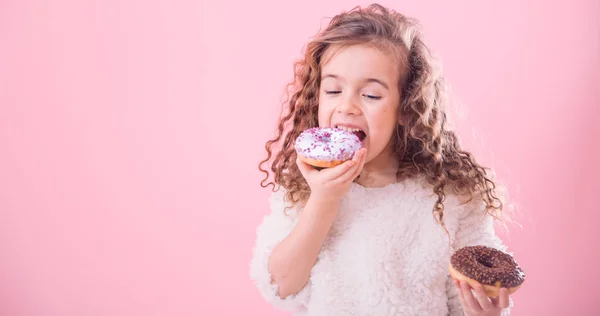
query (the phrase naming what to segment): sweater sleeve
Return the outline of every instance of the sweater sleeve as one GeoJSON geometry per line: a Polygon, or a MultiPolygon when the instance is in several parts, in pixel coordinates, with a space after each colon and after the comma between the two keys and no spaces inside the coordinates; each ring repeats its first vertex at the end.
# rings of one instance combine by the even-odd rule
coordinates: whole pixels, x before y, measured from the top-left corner
{"type": "MultiPolygon", "coordinates": [[[[485,212],[485,203],[481,200],[474,199],[471,201],[458,207],[459,218],[458,225],[453,245],[456,250],[466,246],[479,245],[483,245],[505,251],[507,248],[499,237],[496,235],[494,227],[494,218],[485,212]]],[[[446,287],[447,291],[449,310],[449,315],[464,315],[462,306],[458,292],[454,285],[452,277],[448,276],[446,287]]],[[[512,298],[509,298],[509,307],[502,311],[503,316],[510,315],[511,310],[514,305],[512,298]]]]}
{"type": "Polygon", "coordinates": [[[286,311],[296,311],[304,309],[310,296],[310,281],[298,292],[283,299],[278,294],[278,285],[272,281],[272,277],[268,267],[269,259],[274,248],[289,234],[296,224],[298,219],[297,208],[288,208],[286,213],[284,211],[287,205],[284,199],[285,191],[282,187],[280,190],[273,193],[269,199],[270,211],[262,220],[256,230],[256,238],[250,268],[250,276],[255,285],[263,298],[275,308],[286,311]]]}

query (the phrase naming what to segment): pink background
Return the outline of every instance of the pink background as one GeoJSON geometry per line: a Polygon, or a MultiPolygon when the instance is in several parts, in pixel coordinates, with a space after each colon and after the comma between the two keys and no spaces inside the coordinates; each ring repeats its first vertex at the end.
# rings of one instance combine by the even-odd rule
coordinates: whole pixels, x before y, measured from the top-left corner
{"type": "MultiPolygon", "coordinates": [[[[257,163],[263,156],[264,141],[271,136],[285,85],[291,79],[292,62],[326,17],[365,2],[337,1],[134,1],[5,1],[0,2],[0,315],[88,316],[161,315],[281,315],[264,302],[249,280],[249,264],[256,226],[267,211],[268,190],[261,189],[257,163]]],[[[519,206],[518,220],[524,229],[512,225],[510,235],[500,232],[528,274],[527,284],[515,295],[514,315],[590,315],[600,313],[597,301],[599,216],[598,207],[598,106],[600,98],[600,2],[596,1],[508,1],[386,1],[382,3],[422,20],[430,46],[442,57],[447,77],[466,115],[458,126],[465,144],[485,164],[494,166],[519,206]]]]}

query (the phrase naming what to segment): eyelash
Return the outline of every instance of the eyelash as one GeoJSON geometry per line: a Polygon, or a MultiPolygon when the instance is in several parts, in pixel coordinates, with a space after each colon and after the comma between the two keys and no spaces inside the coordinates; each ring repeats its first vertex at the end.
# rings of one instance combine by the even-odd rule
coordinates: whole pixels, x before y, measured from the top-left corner
{"type": "MultiPolygon", "coordinates": [[[[369,99],[374,100],[378,100],[382,98],[383,97],[377,96],[367,95],[363,95],[365,96],[369,99]]],[[[338,94],[342,92],[340,91],[325,91],[327,95],[328,94],[338,94]]]]}

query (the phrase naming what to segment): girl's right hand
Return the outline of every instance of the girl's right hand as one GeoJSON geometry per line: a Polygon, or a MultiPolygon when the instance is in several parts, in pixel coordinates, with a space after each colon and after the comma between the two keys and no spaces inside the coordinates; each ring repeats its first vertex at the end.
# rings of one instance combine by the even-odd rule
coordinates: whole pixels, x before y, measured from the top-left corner
{"type": "Polygon", "coordinates": [[[366,152],[366,148],[362,148],[357,151],[352,159],[334,167],[318,170],[297,158],[296,162],[300,171],[306,180],[311,190],[311,196],[328,200],[335,199],[341,199],[348,191],[352,182],[356,179],[362,170],[365,162],[366,152]]]}

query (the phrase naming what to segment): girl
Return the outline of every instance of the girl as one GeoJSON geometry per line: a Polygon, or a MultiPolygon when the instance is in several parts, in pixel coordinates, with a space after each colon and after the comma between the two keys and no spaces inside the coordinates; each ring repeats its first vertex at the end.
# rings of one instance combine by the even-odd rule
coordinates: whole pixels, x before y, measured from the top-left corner
{"type": "Polygon", "coordinates": [[[288,113],[279,121],[277,137],[266,144],[269,161],[274,145],[283,140],[270,169],[274,174],[274,192],[270,200],[270,213],[259,226],[251,266],[251,276],[263,297],[276,307],[303,315],[495,315],[508,314],[513,301],[503,288],[498,298],[488,298],[481,287],[472,288],[466,283],[457,283],[448,275],[449,258],[456,249],[469,245],[485,245],[502,250],[506,248],[494,232],[493,219],[499,217],[503,205],[496,192],[495,184],[470,154],[460,148],[456,134],[448,129],[444,107],[448,101],[443,82],[414,20],[375,4],[365,9],[357,8],[334,17],[327,28],[307,46],[304,58],[295,65],[296,82],[299,86],[288,102],[288,113]],[[317,170],[297,159],[293,146],[295,138],[304,130],[314,126],[359,128],[364,134],[363,147],[352,160],[332,168],[317,170]]]}

